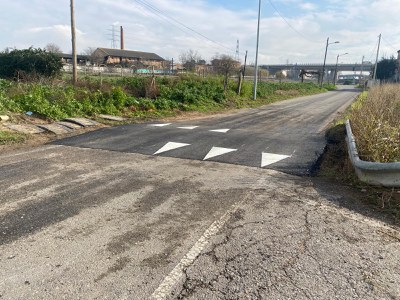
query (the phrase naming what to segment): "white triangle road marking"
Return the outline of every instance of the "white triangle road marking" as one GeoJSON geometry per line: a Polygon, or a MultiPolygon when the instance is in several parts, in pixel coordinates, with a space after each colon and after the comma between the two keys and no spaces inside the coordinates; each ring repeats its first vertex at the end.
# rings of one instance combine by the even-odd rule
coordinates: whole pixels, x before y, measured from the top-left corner
{"type": "Polygon", "coordinates": [[[206,160],[210,158],[222,155],[230,152],[237,151],[237,149],[224,148],[218,147],[212,147],[212,148],[204,158],[203,160],[206,160]]]}
{"type": "Polygon", "coordinates": [[[171,123],[164,123],[160,124],[152,124],[148,126],[157,127],[162,127],[167,126],[173,124],[171,123]]]}
{"type": "Polygon", "coordinates": [[[192,130],[200,126],[185,126],[183,127],[178,127],[179,129],[183,129],[192,130]]]}
{"type": "Polygon", "coordinates": [[[262,156],[261,167],[266,167],[264,166],[270,165],[277,162],[292,156],[278,154],[268,153],[266,153],[262,152],[262,156]]]}
{"type": "Polygon", "coordinates": [[[214,130],[208,130],[212,132],[225,133],[227,132],[231,129],[216,129],[214,130]]]}
{"type": "Polygon", "coordinates": [[[152,155],[154,155],[165,152],[179,148],[190,145],[191,144],[181,143],[169,142],[166,144],[161,148],[152,155]]]}

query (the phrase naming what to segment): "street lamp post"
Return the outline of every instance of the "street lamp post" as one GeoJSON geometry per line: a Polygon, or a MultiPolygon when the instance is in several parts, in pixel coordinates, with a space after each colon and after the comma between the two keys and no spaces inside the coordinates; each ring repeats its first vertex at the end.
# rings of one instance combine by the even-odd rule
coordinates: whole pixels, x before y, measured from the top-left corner
{"type": "Polygon", "coordinates": [[[334,80],[333,84],[336,85],[337,72],[338,64],[338,60],[340,56],[343,56],[348,54],[349,53],[345,53],[343,54],[338,54],[337,57],[336,63],[335,67],[334,80]]]}
{"type": "Polygon", "coordinates": [[[324,78],[325,70],[326,61],[328,46],[331,44],[336,44],[341,42],[337,41],[334,42],[330,43],[329,42],[329,36],[327,39],[325,53],[323,66],[322,73],[321,82],[321,86],[322,86],[324,78]]]}
{"type": "Polygon", "coordinates": [[[258,58],[259,44],[260,26],[261,7],[261,0],[259,0],[258,20],[257,33],[256,55],[255,61],[254,76],[253,97],[253,100],[256,100],[257,96],[257,90],[258,72],[258,58]]]}

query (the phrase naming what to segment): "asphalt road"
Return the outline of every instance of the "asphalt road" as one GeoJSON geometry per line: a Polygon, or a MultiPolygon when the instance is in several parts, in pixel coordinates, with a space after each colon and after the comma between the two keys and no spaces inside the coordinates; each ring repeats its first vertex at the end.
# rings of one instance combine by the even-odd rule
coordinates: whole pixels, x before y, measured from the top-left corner
{"type": "MultiPolygon", "coordinates": [[[[67,145],[49,145],[0,156],[0,299],[400,299],[400,263],[400,231],[371,215],[360,205],[355,205],[351,193],[342,187],[314,183],[310,178],[291,175],[260,166],[259,159],[255,166],[201,160],[206,151],[193,160],[174,150],[154,155],[167,141],[196,144],[197,140],[185,140],[198,130],[198,137],[210,135],[204,129],[214,129],[214,120],[233,125],[227,133],[244,131],[242,140],[254,130],[254,137],[264,133],[251,121],[259,114],[271,115],[273,110],[293,105],[296,111],[310,101],[308,97],[257,110],[250,110],[254,117],[247,117],[248,111],[239,114],[198,121],[195,129],[179,129],[173,124],[160,128],[148,125],[123,126],[118,129],[104,130],[61,142],[67,145]],[[129,143],[122,150],[122,143],[113,142],[108,150],[81,144],[90,142],[102,144],[123,138],[129,143]],[[140,129],[152,134],[145,143],[127,138],[143,135],[140,129]],[[144,148],[153,147],[147,154],[131,153],[140,146],[144,148]],[[176,141],[182,131],[185,139],[176,141]],[[164,137],[166,141],[155,140],[156,136],[164,137]]],[[[308,122],[316,135],[330,117],[327,112],[320,122],[308,122]]],[[[344,92],[324,94],[339,101],[341,93],[348,99],[354,92],[344,92]]],[[[259,117],[263,128],[277,127],[259,117]]],[[[230,141],[229,135],[222,135],[219,141],[230,141]]],[[[300,142],[295,142],[297,152],[301,152],[300,142]]],[[[292,114],[289,108],[281,117],[292,114]]],[[[288,152],[270,151],[282,155],[288,152]]],[[[335,104],[336,108],[347,101],[335,104]]]]}
{"type": "Polygon", "coordinates": [[[316,161],[323,152],[325,146],[324,129],[338,112],[346,108],[360,91],[344,88],[337,91],[277,103],[258,109],[251,109],[228,115],[220,115],[205,119],[170,123],[136,124],[107,128],[86,134],[55,142],[55,144],[115,151],[137,153],[148,155],[156,155],[196,160],[204,160],[258,167],[268,168],[299,175],[308,175],[316,161]]]}

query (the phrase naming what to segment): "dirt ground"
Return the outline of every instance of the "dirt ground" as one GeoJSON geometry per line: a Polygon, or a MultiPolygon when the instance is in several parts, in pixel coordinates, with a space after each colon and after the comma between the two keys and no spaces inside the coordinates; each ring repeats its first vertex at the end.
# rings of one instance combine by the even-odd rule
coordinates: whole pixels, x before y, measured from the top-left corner
{"type": "Polygon", "coordinates": [[[383,218],[389,223],[400,226],[400,188],[390,188],[368,185],[358,180],[348,156],[347,147],[345,140],[346,134],[344,125],[338,125],[329,129],[326,133],[327,144],[325,152],[321,158],[315,174],[314,181],[324,184],[335,186],[340,190],[346,189],[352,194],[355,201],[361,203],[367,207],[376,217],[383,218]]]}

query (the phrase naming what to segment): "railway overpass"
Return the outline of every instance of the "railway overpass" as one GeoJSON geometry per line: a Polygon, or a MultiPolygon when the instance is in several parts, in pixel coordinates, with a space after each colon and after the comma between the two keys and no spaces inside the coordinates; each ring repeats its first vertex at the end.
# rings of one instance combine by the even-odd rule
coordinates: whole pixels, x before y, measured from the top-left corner
{"type": "MultiPolygon", "coordinates": [[[[261,65],[260,68],[268,70],[269,74],[273,75],[280,71],[286,71],[289,78],[297,78],[301,70],[313,71],[317,71],[322,72],[323,66],[321,63],[317,64],[310,63],[308,64],[301,64],[297,63],[295,64],[281,64],[261,65]]],[[[337,72],[343,72],[343,71],[360,73],[361,71],[365,72],[369,72],[373,70],[374,63],[367,62],[362,63],[364,64],[359,63],[341,64],[337,64],[337,72]]],[[[336,67],[336,64],[325,64],[325,78],[332,79],[334,75],[336,67]]]]}

